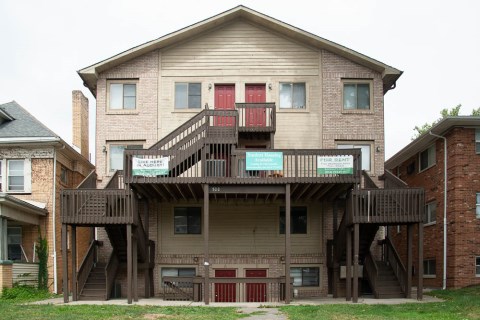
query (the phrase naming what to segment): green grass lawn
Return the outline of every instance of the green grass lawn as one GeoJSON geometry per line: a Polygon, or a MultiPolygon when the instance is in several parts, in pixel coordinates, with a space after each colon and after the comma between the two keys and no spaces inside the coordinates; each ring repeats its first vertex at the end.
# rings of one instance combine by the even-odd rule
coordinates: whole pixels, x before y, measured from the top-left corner
{"type": "MultiPolygon", "coordinates": [[[[66,319],[70,320],[77,319],[161,319],[220,319],[225,320],[242,318],[246,316],[237,312],[236,308],[194,307],[154,307],[150,306],[80,305],[32,305],[23,303],[31,301],[48,298],[48,294],[23,290],[7,292],[0,299],[0,319],[46,319],[50,320],[59,319],[66,319]]],[[[305,319],[311,320],[318,319],[333,319],[337,320],[350,319],[433,319],[437,320],[448,319],[480,319],[480,286],[457,290],[435,291],[430,294],[445,300],[444,302],[428,303],[412,303],[396,305],[379,305],[347,304],[309,306],[286,306],[278,308],[283,312],[288,315],[288,319],[293,320],[305,319]]]]}
{"type": "Polygon", "coordinates": [[[411,303],[395,305],[360,305],[346,304],[311,306],[289,306],[281,307],[280,310],[288,315],[290,320],[311,319],[333,319],[337,320],[350,319],[367,319],[371,320],[382,319],[433,319],[437,320],[450,319],[480,319],[480,287],[473,287],[456,290],[438,291],[434,291],[429,294],[445,300],[444,302],[428,303],[411,303]]]}

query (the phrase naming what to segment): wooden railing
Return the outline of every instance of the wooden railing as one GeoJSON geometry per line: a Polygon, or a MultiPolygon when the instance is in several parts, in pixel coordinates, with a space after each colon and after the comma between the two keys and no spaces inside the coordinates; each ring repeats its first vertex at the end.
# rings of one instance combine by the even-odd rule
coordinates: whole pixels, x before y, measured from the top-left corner
{"type": "Polygon", "coordinates": [[[235,103],[237,111],[238,109],[239,121],[239,132],[275,132],[276,128],[276,108],[275,103],[235,103]]]}
{"type": "Polygon", "coordinates": [[[387,170],[386,169],[384,173],[380,178],[384,180],[384,187],[385,189],[396,188],[407,188],[408,186],[404,181],[399,178],[389,171],[387,170]]]}
{"type": "Polygon", "coordinates": [[[171,277],[163,276],[162,279],[162,288],[163,290],[162,294],[164,300],[194,301],[194,277],[171,277]]]}
{"type": "Polygon", "coordinates": [[[404,188],[402,189],[373,189],[353,190],[349,197],[348,202],[350,202],[351,208],[348,213],[348,223],[374,223],[391,224],[421,222],[424,217],[424,190],[420,188],[404,188]]]}
{"type": "Polygon", "coordinates": [[[110,189],[67,189],[62,191],[61,195],[62,201],[62,223],[79,225],[84,224],[130,224],[135,223],[134,218],[134,208],[136,208],[136,200],[131,190],[121,189],[122,190],[110,189]]]}
{"type": "Polygon", "coordinates": [[[95,170],[92,170],[88,176],[77,186],[77,189],[92,189],[96,188],[97,175],[95,170]]]}
{"type": "Polygon", "coordinates": [[[87,280],[90,273],[96,261],[96,250],[98,242],[94,239],[90,244],[90,245],[77,273],[77,287],[78,293],[81,293],[87,280]]]}
{"type": "Polygon", "coordinates": [[[105,294],[106,300],[109,300],[111,295],[112,290],[115,280],[116,276],[119,266],[119,260],[114,248],[111,253],[109,259],[105,268],[106,290],[105,294]]]}
{"type": "Polygon", "coordinates": [[[377,293],[377,283],[379,272],[378,267],[370,251],[369,251],[365,257],[364,264],[365,269],[368,275],[368,279],[370,286],[373,291],[375,297],[378,298],[377,293]]]}
{"type": "Polygon", "coordinates": [[[123,170],[116,170],[112,176],[110,178],[105,187],[105,189],[124,189],[125,187],[123,176],[123,170]]]}
{"type": "Polygon", "coordinates": [[[364,187],[364,188],[371,189],[378,189],[378,187],[367,172],[364,170],[362,170],[363,183],[364,187]]]}
{"type": "Polygon", "coordinates": [[[388,236],[383,242],[385,245],[385,250],[384,248],[386,262],[390,264],[399,282],[401,288],[403,293],[407,294],[406,290],[407,284],[407,277],[408,277],[406,268],[401,259],[396,249],[388,236]]]}

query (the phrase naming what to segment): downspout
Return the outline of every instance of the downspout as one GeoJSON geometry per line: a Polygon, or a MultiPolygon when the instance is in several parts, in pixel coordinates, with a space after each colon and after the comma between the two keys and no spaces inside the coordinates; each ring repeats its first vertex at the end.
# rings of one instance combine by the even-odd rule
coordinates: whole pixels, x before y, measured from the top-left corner
{"type": "Polygon", "coordinates": [[[443,276],[442,281],[443,279],[442,289],[444,290],[446,289],[447,273],[446,271],[447,267],[447,139],[443,136],[438,135],[433,133],[429,130],[429,134],[436,137],[444,140],[444,207],[443,205],[444,212],[443,221],[444,235],[443,239],[444,243],[443,254],[443,276]]]}

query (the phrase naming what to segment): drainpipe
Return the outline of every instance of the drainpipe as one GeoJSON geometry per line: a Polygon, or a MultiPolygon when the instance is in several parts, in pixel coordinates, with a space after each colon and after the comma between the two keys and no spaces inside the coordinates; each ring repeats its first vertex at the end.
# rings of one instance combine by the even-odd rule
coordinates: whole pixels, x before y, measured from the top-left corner
{"type": "Polygon", "coordinates": [[[444,230],[444,234],[443,267],[443,282],[442,289],[445,290],[446,288],[446,283],[447,277],[446,273],[447,265],[447,139],[443,136],[438,135],[433,133],[429,130],[429,134],[436,137],[444,140],[444,207],[443,226],[444,230]]]}

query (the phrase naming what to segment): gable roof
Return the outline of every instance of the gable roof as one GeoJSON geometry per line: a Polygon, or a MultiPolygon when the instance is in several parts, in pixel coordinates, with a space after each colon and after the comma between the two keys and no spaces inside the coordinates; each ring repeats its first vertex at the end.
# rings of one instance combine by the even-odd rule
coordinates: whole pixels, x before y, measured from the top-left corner
{"type": "Polygon", "coordinates": [[[0,137],[5,138],[29,138],[34,137],[38,138],[41,137],[58,138],[58,135],[57,135],[43,124],[15,101],[14,101],[0,105],[0,113],[9,115],[11,119],[5,119],[0,125],[0,137]]]}
{"type": "Polygon", "coordinates": [[[235,19],[244,19],[282,34],[290,38],[293,38],[315,48],[329,51],[378,72],[382,73],[384,93],[394,88],[397,80],[403,72],[395,68],[343,46],[263,14],[241,5],[234,8],[184,28],[127,50],[90,66],[77,71],[84,82],[84,85],[89,88],[93,95],[96,96],[96,85],[98,74],[154,50],[164,48],[177,42],[182,41],[222,25],[235,19]]]}
{"type": "MultiPolygon", "coordinates": [[[[416,154],[424,150],[439,138],[438,137],[431,135],[428,131],[414,140],[387,160],[385,163],[385,168],[390,170],[400,165],[416,154]]],[[[431,128],[430,130],[433,134],[442,136],[455,127],[480,128],[480,116],[450,116],[444,118],[431,128]]]]}

